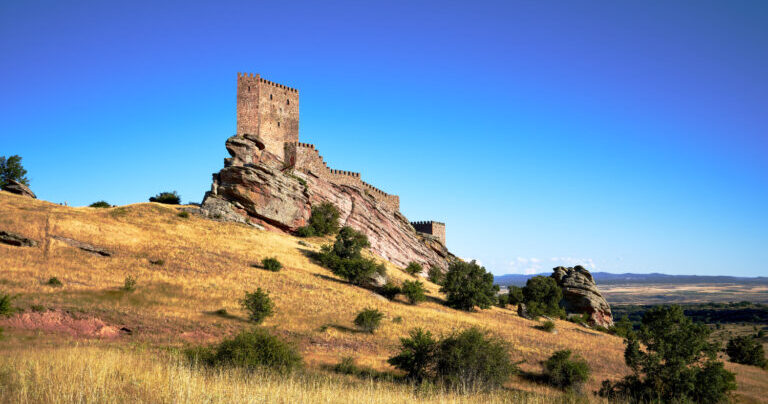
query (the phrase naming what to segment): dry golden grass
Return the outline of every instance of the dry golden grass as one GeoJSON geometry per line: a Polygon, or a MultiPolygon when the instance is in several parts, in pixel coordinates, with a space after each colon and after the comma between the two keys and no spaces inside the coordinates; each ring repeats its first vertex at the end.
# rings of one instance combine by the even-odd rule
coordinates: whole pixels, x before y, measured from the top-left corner
{"type": "MultiPolygon", "coordinates": [[[[230,393],[211,393],[201,386],[219,383],[222,390],[233,377],[239,381],[236,390],[246,393],[261,387],[238,374],[199,374],[171,362],[154,362],[144,355],[115,351],[116,347],[138,344],[156,349],[217,341],[248,326],[238,301],[244,293],[260,287],[270,292],[276,305],[276,314],[263,324],[298,344],[310,370],[320,371],[323,364],[335,364],[342,356],[354,356],[359,364],[382,370],[392,370],[386,362],[411,328],[422,327],[439,335],[472,326],[481,326],[507,339],[513,348],[511,354],[525,372],[541,372],[540,362],[558,349],[570,349],[586,358],[594,371],[586,391],[595,391],[603,379],[622,377],[628,370],[623,363],[623,343],[619,338],[587,330],[569,322],[557,321],[556,335],[532,328],[538,323],[518,317],[513,310],[496,308],[470,313],[443,307],[438,287],[425,280],[431,300],[417,306],[383,300],[367,290],[347,284],[307,258],[307,250],[315,250],[328,239],[309,239],[310,247],[299,245],[299,239],[238,224],[213,222],[195,216],[185,219],[177,216],[177,207],[148,203],[106,209],[66,207],[0,192],[0,229],[18,233],[42,242],[38,248],[22,248],[0,245],[0,290],[18,295],[15,305],[26,312],[34,306],[66,311],[76,317],[97,318],[111,325],[133,329],[133,334],[110,341],[107,348],[47,348],[45,356],[33,348],[51,338],[6,328],[7,340],[28,340],[26,350],[8,342],[0,344],[5,364],[17,362],[43,373],[64,367],[64,363],[81,355],[104,373],[94,386],[116,383],[112,361],[136,361],[136,367],[126,366],[119,377],[141,380],[146,376],[134,372],[157,372],[195,384],[185,397],[182,387],[165,386],[162,378],[156,380],[159,401],[229,401],[230,393]],[[354,332],[352,321],[358,311],[366,307],[375,307],[387,314],[382,326],[374,335],[354,332]],[[68,237],[108,249],[116,254],[108,258],[92,255],[51,239],[51,235],[68,237]],[[280,272],[270,272],[249,266],[273,255],[285,266],[280,272]],[[127,275],[138,278],[137,290],[131,293],[119,291],[127,275]],[[54,275],[65,285],[56,289],[43,284],[54,275]],[[217,316],[211,312],[223,308],[235,316],[229,318],[217,316]],[[149,260],[163,259],[163,266],[150,264],[149,260]]],[[[338,397],[366,397],[355,402],[386,402],[423,401],[403,386],[373,384],[365,391],[329,379],[320,384],[342,389],[338,397]]],[[[335,393],[322,392],[315,381],[302,379],[273,388],[289,390],[285,397],[298,397],[299,401],[339,402],[335,393]]],[[[558,398],[561,392],[517,376],[508,384],[510,389],[558,398]]],[[[390,276],[398,280],[413,278],[387,263],[390,276]]],[[[768,390],[768,381],[755,377],[746,385],[768,390]]],[[[252,392],[263,401],[269,391],[263,389],[252,392]]],[[[451,402],[475,399],[451,397],[439,402],[451,402]]],[[[106,398],[100,401],[122,401],[120,396],[106,398]]],[[[88,385],[86,374],[77,379],[88,385]]],[[[123,387],[114,394],[128,394],[123,387]]],[[[61,395],[57,401],[71,401],[61,395]]],[[[140,401],[143,393],[135,392],[140,401]]]]}

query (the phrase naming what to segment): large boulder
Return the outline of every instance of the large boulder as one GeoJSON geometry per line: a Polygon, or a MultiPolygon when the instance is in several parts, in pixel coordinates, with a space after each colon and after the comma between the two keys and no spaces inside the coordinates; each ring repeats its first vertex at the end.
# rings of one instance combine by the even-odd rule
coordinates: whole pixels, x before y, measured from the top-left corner
{"type": "Polygon", "coordinates": [[[22,183],[11,179],[9,179],[6,184],[2,185],[2,190],[16,194],[29,197],[36,199],[36,195],[33,193],[29,187],[22,183]]]}
{"type": "Polygon", "coordinates": [[[34,247],[38,245],[36,241],[14,233],[4,231],[0,231],[0,243],[6,244],[19,247],[34,247]]]}
{"type": "Polygon", "coordinates": [[[201,207],[203,214],[215,219],[261,224],[267,228],[291,232],[306,224],[310,216],[312,206],[328,201],[336,206],[340,213],[340,224],[354,228],[367,236],[371,245],[370,251],[399,266],[406,266],[411,260],[427,266],[432,265],[446,269],[449,261],[455,258],[439,240],[417,233],[401,213],[386,206],[364,189],[351,185],[332,183],[311,172],[290,169],[274,155],[265,150],[262,142],[256,136],[240,135],[229,138],[226,143],[226,147],[232,157],[225,159],[225,168],[213,175],[213,183],[211,191],[207,193],[201,207]]]}
{"type": "Polygon", "coordinates": [[[601,294],[590,272],[583,267],[578,265],[574,267],[560,267],[554,268],[553,273],[550,277],[554,278],[563,291],[563,302],[566,312],[570,314],[589,314],[589,324],[607,327],[614,325],[610,306],[601,294]]]}

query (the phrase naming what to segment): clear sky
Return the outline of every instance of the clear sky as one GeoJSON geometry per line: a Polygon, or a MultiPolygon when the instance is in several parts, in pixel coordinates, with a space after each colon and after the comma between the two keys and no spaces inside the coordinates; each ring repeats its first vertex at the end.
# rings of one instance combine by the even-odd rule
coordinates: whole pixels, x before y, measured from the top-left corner
{"type": "Polygon", "coordinates": [[[445,220],[449,248],[461,257],[478,259],[495,274],[549,271],[555,265],[580,263],[599,271],[768,276],[768,1],[450,1],[342,2],[48,1],[0,2],[0,155],[21,154],[34,190],[41,199],[83,206],[102,199],[114,204],[136,203],[164,190],[178,190],[184,201],[200,202],[227,154],[223,142],[235,132],[236,72],[252,72],[301,90],[300,140],[316,144],[330,166],[360,172],[364,180],[401,197],[401,211],[412,220],[445,220]]]}

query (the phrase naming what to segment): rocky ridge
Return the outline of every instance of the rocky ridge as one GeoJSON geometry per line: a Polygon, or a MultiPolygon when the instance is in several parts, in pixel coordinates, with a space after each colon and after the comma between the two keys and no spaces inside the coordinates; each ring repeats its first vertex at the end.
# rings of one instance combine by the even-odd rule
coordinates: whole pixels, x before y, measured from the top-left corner
{"type": "Polygon", "coordinates": [[[614,325],[610,306],[601,294],[590,272],[580,265],[573,267],[555,267],[551,276],[563,290],[563,302],[566,312],[570,314],[588,314],[590,324],[606,327],[614,325]]]}

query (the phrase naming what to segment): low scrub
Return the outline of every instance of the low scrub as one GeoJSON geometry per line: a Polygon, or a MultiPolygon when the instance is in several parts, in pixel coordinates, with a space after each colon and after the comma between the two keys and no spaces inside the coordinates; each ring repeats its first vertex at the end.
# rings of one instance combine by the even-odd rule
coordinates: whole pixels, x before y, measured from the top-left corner
{"type": "Polygon", "coordinates": [[[7,316],[11,315],[13,311],[12,302],[12,297],[8,294],[0,293],[0,316],[7,316]]]}
{"type": "Polygon", "coordinates": [[[180,195],[175,191],[170,192],[162,192],[154,196],[149,198],[149,202],[154,202],[166,204],[171,204],[176,205],[180,204],[181,200],[180,195]]]}
{"type": "Polygon", "coordinates": [[[280,271],[283,267],[283,266],[280,262],[280,261],[275,258],[271,257],[267,258],[262,259],[261,264],[263,268],[269,271],[276,272],[280,271]]]}
{"type": "Polygon", "coordinates": [[[552,321],[547,320],[543,323],[535,327],[538,329],[547,332],[553,332],[555,328],[555,323],[552,321]]]}
{"type": "Polygon", "coordinates": [[[124,279],[124,283],[122,289],[123,290],[128,292],[132,292],[136,289],[137,283],[137,279],[133,276],[129,275],[124,279]]]}
{"type": "Polygon", "coordinates": [[[761,342],[756,338],[752,336],[739,336],[733,338],[728,341],[725,351],[728,355],[731,362],[756,366],[764,368],[766,367],[767,363],[763,346],[761,342]]]}
{"type": "Polygon", "coordinates": [[[354,324],[363,331],[369,333],[373,333],[379,327],[384,314],[378,310],[373,308],[367,308],[358,313],[358,314],[354,320],[354,324]]]}
{"type": "Polygon", "coordinates": [[[385,285],[378,289],[378,293],[390,300],[393,300],[396,296],[402,292],[400,287],[391,282],[387,282],[385,285]]]}
{"type": "Polygon", "coordinates": [[[333,245],[324,245],[317,257],[322,265],[329,269],[335,274],[356,285],[363,285],[376,274],[382,275],[386,275],[386,269],[384,265],[376,262],[372,259],[362,257],[362,249],[370,245],[366,236],[350,227],[345,226],[339,232],[333,245]]]}
{"type": "Polygon", "coordinates": [[[223,341],[215,347],[200,347],[186,350],[187,357],[196,363],[212,366],[230,366],[244,368],[248,370],[254,370],[260,368],[268,368],[282,372],[287,372],[302,367],[303,361],[296,348],[261,328],[254,329],[242,332],[233,338],[223,341]]]}
{"type": "Polygon", "coordinates": [[[338,210],[333,204],[327,202],[316,206],[312,207],[311,215],[306,226],[297,229],[297,235],[301,237],[323,236],[331,234],[334,234],[339,231],[339,220],[340,214],[338,210]]]}
{"type": "Polygon", "coordinates": [[[56,277],[52,277],[45,283],[49,286],[55,287],[59,287],[63,286],[62,282],[56,277]]]}
{"type": "Polygon", "coordinates": [[[242,307],[248,314],[248,319],[259,325],[267,317],[273,314],[274,310],[274,304],[268,294],[260,288],[257,288],[257,290],[251,293],[246,292],[245,296],[240,302],[242,307]]]}
{"type": "Polygon", "coordinates": [[[107,202],[102,200],[93,203],[89,205],[89,207],[96,208],[109,208],[112,206],[107,202]]]}
{"type": "Polygon", "coordinates": [[[185,211],[182,211],[177,213],[177,216],[180,218],[186,219],[190,217],[190,216],[189,212],[185,211]]]}
{"type": "Polygon", "coordinates": [[[401,287],[402,294],[407,298],[410,304],[416,304],[425,300],[426,300],[426,291],[422,282],[418,281],[411,281],[405,280],[401,287]]]}
{"type": "Polygon", "coordinates": [[[413,276],[415,276],[419,274],[423,271],[423,266],[416,262],[410,262],[406,268],[405,267],[405,271],[409,274],[413,276]]]}
{"type": "Polygon", "coordinates": [[[556,352],[543,363],[546,377],[549,384],[558,388],[580,390],[583,385],[589,380],[590,370],[588,363],[582,358],[578,356],[572,356],[571,350],[561,350],[556,352]]]}
{"type": "Polygon", "coordinates": [[[444,281],[445,275],[442,270],[439,267],[435,266],[431,266],[429,270],[428,271],[428,277],[429,281],[433,283],[438,285],[442,285],[443,281],[444,281]]]}

